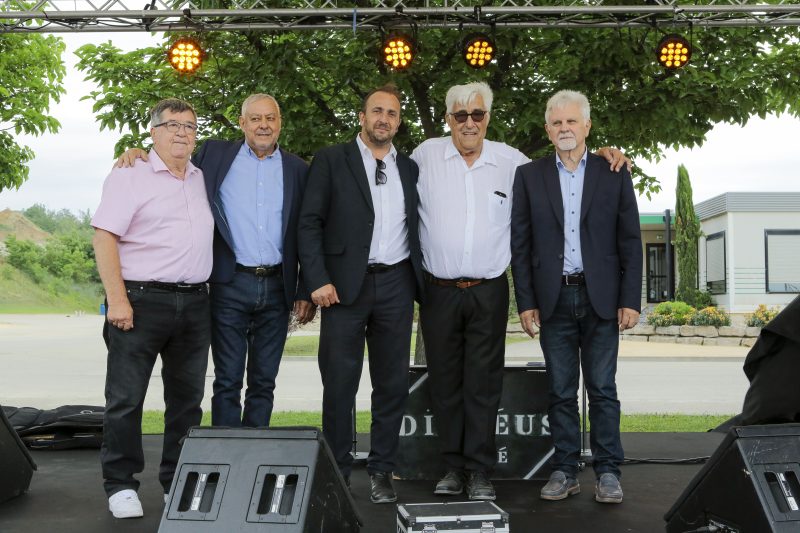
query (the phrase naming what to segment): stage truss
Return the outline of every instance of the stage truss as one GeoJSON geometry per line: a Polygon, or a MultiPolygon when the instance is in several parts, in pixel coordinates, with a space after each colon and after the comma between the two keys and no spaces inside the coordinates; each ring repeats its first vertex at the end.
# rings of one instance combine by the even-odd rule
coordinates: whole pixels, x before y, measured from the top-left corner
{"type": "Polygon", "coordinates": [[[345,1],[337,0],[305,0],[290,8],[273,8],[276,2],[268,0],[223,0],[203,2],[154,0],[0,0],[0,33],[130,32],[135,31],[157,32],[259,30],[282,31],[323,31],[333,29],[346,29],[370,31],[388,27],[447,28],[469,27],[528,28],[723,27],[768,27],[800,25],[800,1],[712,0],[700,5],[674,0],[650,0],[634,7],[608,4],[602,0],[564,1],[556,5],[543,6],[532,0],[507,0],[491,5],[465,0],[426,0],[401,2],[388,0],[345,1]],[[208,6],[224,4],[225,9],[209,9],[208,6]]]}

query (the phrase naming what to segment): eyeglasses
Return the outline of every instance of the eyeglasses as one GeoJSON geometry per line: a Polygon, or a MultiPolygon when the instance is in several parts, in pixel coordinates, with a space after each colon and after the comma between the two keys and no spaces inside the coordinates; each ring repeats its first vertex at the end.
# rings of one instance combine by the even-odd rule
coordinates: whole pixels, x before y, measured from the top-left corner
{"type": "Polygon", "coordinates": [[[164,126],[168,132],[172,133],[176,133],[182,128],[189,134],[194,134],[197,132],[198,126],[192,123],[185,123],[174,121],[167,121],[152,126],[155,128],[159,127],[164,126]]]}
{"type": "Polygon", "coordinates": [[[386,163],[380,159],[376,159],[376,164],[375,181],[376,185],[382,185],[387,183],[387,176],[384,170],[386,167],[386,163]]]}
{"type": "Polygon", "coordinates": [[[473,121],[477,123],[483,120],[488,111],[480,110],[475,110],[470,113],[464,111],[460,111],[453,113],[449,113],[456,121],[458,123],[465,123],[468,117],[471,117],[473,121]]]}

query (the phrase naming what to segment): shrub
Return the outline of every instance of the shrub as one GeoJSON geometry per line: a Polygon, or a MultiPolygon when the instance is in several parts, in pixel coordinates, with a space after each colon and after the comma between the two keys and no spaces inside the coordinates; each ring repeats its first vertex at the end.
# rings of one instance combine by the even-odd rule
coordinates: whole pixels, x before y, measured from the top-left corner
{"type": "Polygon", "coordinates": [[[760,304],[757,308],[754,313],[746,315],[746,325],[749,327],[763,327],[779,313],[780,311],[778,307],[768,308],[764,304],[760,304]]]}
{"type": "Polygon", "coordinates": [[[652,312],[648,315],[647,320],[648,324],[656,326],[685,325],[689,318],[695,313],[695,309],[691,306],[684,302],[676,301],[674,302],[663,302],[657,305],[652,312]]]}
{"type": "Polygon", "coordinates": [[[731,322],[729,314],[721,310],[714,307],[707,307],[697,311],[690,317],[689,322],[691,325],[698,326],[714,326],[718,327],[723,326],[729,326],[731,322]]]}

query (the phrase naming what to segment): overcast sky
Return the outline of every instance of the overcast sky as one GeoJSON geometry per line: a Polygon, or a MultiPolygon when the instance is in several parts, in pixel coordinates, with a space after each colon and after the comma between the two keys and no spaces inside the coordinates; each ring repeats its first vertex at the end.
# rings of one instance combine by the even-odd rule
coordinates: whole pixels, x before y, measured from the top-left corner
{"type": "MultiPolygon", "coordinates": [[[[99,202],[102,183],[112,165],[113,148],[119,132],[100,131],[91,110],[92,101],[79,99],[94,89],[74,67],[76,58],[73,53],[81,44],[102,42],[112,39],[116,45],[126,50],[157,44],[160,38],[144,33],[99,34],[63,35],[67,48],[64,57],[67,64],[66,93],[58,104],[51,107],[51,113],[63,124],[59,133],[33,137],[20,135],[17,141],[32,148],[37,156],[30,164],[30,178],[19,189],[0,192],[0,210],[8,207],[18,210],[40,202],[51,209],[67,208],[76,212],[88,209],[93,213],[99,202]]],[[[744,127],[722,124],[718,125],[709,133],[703,146],[692,150],[669,151],[660,162],[636,161],[647,173],[657,176],[664,190],[649,200],[643,195],[639,200],[640,212],[654,212],[674,208],[677,167],[681,163],[687,166],[692,183],[695,203],[729,191],[800,191],[800,119],[785,115],[781,117],[770,116],[765,120],[754,118],[744,127]]]]}

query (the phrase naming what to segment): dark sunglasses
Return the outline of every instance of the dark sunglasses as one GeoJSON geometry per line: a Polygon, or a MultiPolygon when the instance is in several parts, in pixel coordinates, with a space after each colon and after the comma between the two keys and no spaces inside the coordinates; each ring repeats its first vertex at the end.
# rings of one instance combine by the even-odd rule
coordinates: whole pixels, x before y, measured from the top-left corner
{"type": "Polygon", "coordinates": [[[387,183],[387,176],[384,171],[386,167],[386,163],[380,159],[376,159],[376,164],[375,181],[376,185],[382,185],[387,183]]]}
{"type": "Polygon", "coordinates": [[[460,111],[453,113],[449,113],[456,121],[458,123],[465,123],[468,117],[471,117],[473,121],[477,123],[482,121],[484,117],[488,112],[483,110],[475,110],[470,113],[464,111],[460,111]]]}

